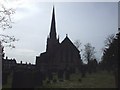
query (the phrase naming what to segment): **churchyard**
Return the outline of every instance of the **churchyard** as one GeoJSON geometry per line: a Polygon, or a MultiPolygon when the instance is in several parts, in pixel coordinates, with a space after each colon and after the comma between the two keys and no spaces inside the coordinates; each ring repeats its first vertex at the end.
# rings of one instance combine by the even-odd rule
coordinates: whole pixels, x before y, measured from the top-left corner
{"type": "MultiPolygon", "coordinates": [[[[105,71],[97,71],[99,72],[89,74],[88,72],[85,77],[81,77],[81,74],[80,73],[72,74],[70,76],[69,80],[65,80],[64,78],[64,80],[60,80],[58,79],[56,74],[53,75],[53,78],[50,82],[47,77],[44,81],[43,79],[43,83],[41,86],[41,84],[36,86],[35,88],[115,88],[115,81],[113,73],[105,71]]],[[[11,88],[12,86],[12,75],[11,73],[8,77],[7,84],[3,85],[3,89],[6,88],[11,88]]]]}

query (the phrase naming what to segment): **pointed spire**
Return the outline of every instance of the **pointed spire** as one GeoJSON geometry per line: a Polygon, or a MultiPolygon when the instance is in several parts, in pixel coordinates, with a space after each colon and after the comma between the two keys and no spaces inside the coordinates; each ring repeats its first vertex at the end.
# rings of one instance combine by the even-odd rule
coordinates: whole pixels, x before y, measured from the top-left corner
{"type": "Polygon", "coordinates": [[[52,38],[56,39],[56,30],[55,17],[54,6],[53,7],[52,18],[50,31],[50,38],[52,38]]]}

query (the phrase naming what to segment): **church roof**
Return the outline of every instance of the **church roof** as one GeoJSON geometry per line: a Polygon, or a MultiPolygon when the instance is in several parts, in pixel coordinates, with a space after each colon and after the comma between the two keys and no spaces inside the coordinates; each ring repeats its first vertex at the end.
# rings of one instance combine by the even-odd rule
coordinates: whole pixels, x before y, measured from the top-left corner
{"type": "Polygon", "coordinates": [[[67,34],[65,38],[61,43],[61,45],[64,45],[68,47],[71,47],[77,51],[80,52],[77,48],[72,42],[69,38],[67,34]]]}

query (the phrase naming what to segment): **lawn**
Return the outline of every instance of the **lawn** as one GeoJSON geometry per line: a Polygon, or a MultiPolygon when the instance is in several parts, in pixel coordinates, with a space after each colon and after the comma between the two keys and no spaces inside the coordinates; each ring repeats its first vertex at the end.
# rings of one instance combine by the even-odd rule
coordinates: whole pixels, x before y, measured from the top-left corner
{"type": "Polygon", "coordinates": [[[115,88],[115,82],[114,77],[112,73],[109,73],[105,71],[103,73],[103,71],[101,72],[93,73],[91,74],[87,74],[85,78],[81,78],[81,75],[79,74],[72,74],[70,80],[64,80],[64,82],[61,82],[57,81],[56,83],[52,82],[48,84],[44,81],[43,87],[37,87],[40,88],[115,88]],[[81,79],[81,82],[78,80],[81,79]]]}
{"type": "MultiPolygon", "coordinates": [[[[35,88],[115,88],[115,82],[114,77],[112,73],[109,73],[105,71],[98,71],[100,72],[90,74],[86,74],[86,77],[82,78],[81,78],[81,74],[73,74],[70,76],[70,80],[65,80],[62,82],[61,82],[58,80],[56,75],[54,75],[54,78],[56,78],[57,82],[52,82],[48,84],[48,83],[45,82],[48,80],[43,81],[43,85],[42,87],[38,86],[35,88]],[[80,82],[79,79],[81,79],[81,80],[80,82]]],[[[7,84],[2,87],[4,88],[11,88],[12,79],[11,75],[12,76],[11,74],[8,79],[8,83],[7,84]]]]}

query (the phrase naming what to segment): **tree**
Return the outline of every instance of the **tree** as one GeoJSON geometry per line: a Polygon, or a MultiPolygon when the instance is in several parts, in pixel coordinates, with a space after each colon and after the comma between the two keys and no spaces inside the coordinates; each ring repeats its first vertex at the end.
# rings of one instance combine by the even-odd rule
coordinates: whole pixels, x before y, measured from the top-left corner
{"type": "Polygon", "coordinates": [[[112,36],[110,35],[106,38],[105,43],[105,47],[103,51],[102,62],[105,70],[106,69],[109,71],[114,71],[114,68],[115,70],[117,65],[118,67],[117,63],[119,62],[117,60],[118,54],[119,45],[118,47],[119,43],[118,45],[119,39],[119,35],[120,31],[117,35],[116,33],[116,36],[113,36],[113,33],[112,36]]]}
{"type": "MultiPolygon", "coordinates": [[[[11,19],[11,15],[14,14],[14,10],[12,8],[8,9],[3,6],[5,5],[1,5],[1,2],[0,5],[0,29],[4,30],[8,28],[12,28],[12,23],[13,23],[11,19]]],[[[0,80],[1,82],[2,69],[1,71],[3,56],[4,58],[3,48],[3,44],[8,44],[6,46],[13,48],[15,48],[14,44],[11,43],[19,40],[17,39],[13,36],[11,36],[0,34],[0,67],[1,65],[0,70],[0,80]]],[[[0,87],[1,89],[1,84],[2,84],[0,81],[0,87]]]]}
{"type": "MultiPolygon", "coordinates": [[[[13,23],[11,19],[11,14],[12,16],[15,12],[15,10],[11,8],[7,9],[4,5],[0,5],[0,28],[3,30],[10,28],[12,28],[12,23],[13,23]]],[[[18,41],[18,39],[17,39],[13,36],[6,35],[0,34],[0,42],[4,44],[6,44],[4,45],[11,48],[15,48],[14,44],[12,42],[18,41]]]]}
{"type": "Polygon", "coordinates": [[[91,47],[93,46],[89,43],[85,44],[87,45],[83,45],[85,46],[83,55],[85,62],[86,60],[89,64],[89,61],[95,58],[95,54],[94,56],[95,52],[95,47],[91,47]]]}
{"type": "MultiPolygon", "coordinates": [[[[114,38],[112,39],[111,40],[112,41],[108,46],[107,48],[106,46],[103,52],[102,60],[101,65],[103,69],[113,72],[115,76],[116,87],[119,87],[118,78],[118,74],[120,73],[118,69],[118,64],[120,64],[118,60],[119,60],[118,57],[118,56],[120,49],[120,32],[118,29],[118,32],[114,38]]],[[[108,40],[108,41],[109,43],[110,40],[108,40]]],[[[107,37],[109,38],[109,36],[107,37]]]]}
{"type": "Polygon", "coordinates": [[[86,67],[86,71],[89,71],[87,72],[91,73],[95,70],[93,70],[94,63],[95,65],[94,59],[95,61],[95,54],[94,56],[95,52],[95,47],[93,47],[90,43],[86,43],[88,44],[84,45],[85,49],[84,47],[83,58],[87,63],[86,67]]]}
{"type": "Polygon", "coordinates": [[[8,9],[3,5],[1,5],[0,8],[0,27],[4,30],[8,28],[12,28],[12,23],[13,23],[11,19],[11,14],[12,16],[15,12],[15,10],[11,8],[9,9],[8,9]]]}
{"type": "Polygon", "coordinates": [[[109,47],[112,43],[114,39],[115,36],[116,35],[112,34],[108,36],[104,42],[105,46],[105,47],[109,47]]]}
{"type": "Polygon", "coordinates": [[[103,66],[102,67],[103,69],[107,69],[108,71],[112,70],[109,68],[109,64],[111,64],[112,53],[110,52],[113,52],[113,47],[112,43],[114,42],[114,36],[115,38],[114,34],[109,35],[105,40],[104,43],[105,48],[104,46],[103,50],[102,63],[103,66]],[[111,47],[111,45],[112,45],[112,46],[111,47]]]}

